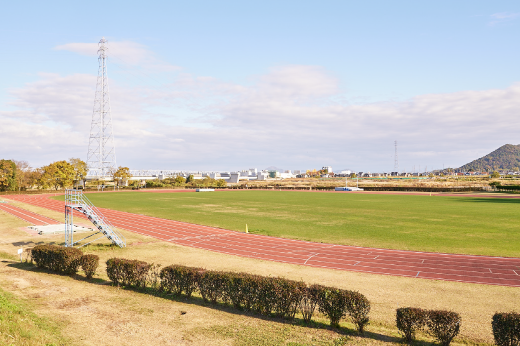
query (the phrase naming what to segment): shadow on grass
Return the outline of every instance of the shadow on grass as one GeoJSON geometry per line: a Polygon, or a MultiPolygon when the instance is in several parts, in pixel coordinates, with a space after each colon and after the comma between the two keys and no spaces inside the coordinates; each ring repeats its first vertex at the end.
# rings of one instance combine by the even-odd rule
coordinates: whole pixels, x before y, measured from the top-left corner
{"type": "Polygon", "coordinates": [[[501,198],[495,197],[491,197],[487,198],[483,197],[481,198],[460,198],[454,199],[458,202],[463,203],[483,203],[504,204],[520,204],[520,198],[509,198],[505,197],[501,198]]]}
{"type": "MultiPolygon", "coordinates": [[[[300,318],[288,319],[278,317],[271,315],[264,315],[254,312],[235,308],[231,305],[221,302],[214,304],[209,302],[205,302],[200,296],[195,296],[187,297],[183,295],[177,295],[161,292],[156,289],[150,287],[142,288],[115,286],[111,281],[99,278],[88,279],[84,276],[77,274],[73,275],[69,275],[70,278],[90,284],[102,286],[112,286],[116,288],[137,293],[149,295],[167,300],[195,306],[205,307],[232,314],[251,317],[266,321],[276,322],[282,324],[317,329],[324,329],[333,331],[341,337],[357,336],[369,340],[375,340],[392,343],[398,343],[402,341],[401,338],[365,330],[364,334],[360,334],[355,330],[342,326],[338,328],[333,328],[329,324],[319,321],[312,320],[307,322],[300,318]]],[[[68,275],[62,274],[50,271],[46,269],[36,267],[32,262],[20,262],[12,260],[2,260],[9,267],[32,272],[44,273],[63,277],[68,275]]],[[[430,345],[430,343],[422,342],[414,342],[413,345],[430,345]]]]}

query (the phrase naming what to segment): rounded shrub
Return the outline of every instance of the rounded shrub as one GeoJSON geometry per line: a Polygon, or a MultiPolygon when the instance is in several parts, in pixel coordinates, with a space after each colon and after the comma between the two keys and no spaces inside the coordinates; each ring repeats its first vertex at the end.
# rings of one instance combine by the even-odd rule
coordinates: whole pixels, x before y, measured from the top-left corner
{"type": "Polygon", "coordinates": [[[427,313],[426,325],[428,326],[428,333],[441,343],[440,344],[444,346],[448,346],[451,342],[455,336],[457,336],[460,330],[461,322],[461,318],[459,314],[455,312],[442,310],[429,310],[427,313]]]}
{"type": "Polygon", "coordinates": [[[396,321],[397,327],[400,332],[403,336],[404,340],[409,343],[413,341],[415,337],[416,332],[424,328],[426,321],[426,311],[419,308],[407,307],[403,308],[396,309],[396,321]]]}
{"type": "Polygon", "coordinates": [[[520,314],[513,312],[507,313],[495,313],[492,318],[492,326],[495,343],[499,346],[516,346],[520,345],[520,314]]]}

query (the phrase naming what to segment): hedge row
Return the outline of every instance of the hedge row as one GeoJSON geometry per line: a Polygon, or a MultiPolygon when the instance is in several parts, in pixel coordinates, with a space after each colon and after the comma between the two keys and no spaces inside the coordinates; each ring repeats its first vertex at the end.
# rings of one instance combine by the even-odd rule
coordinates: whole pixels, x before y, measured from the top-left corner
{"type": "Polygon", "coordinates": [[[369,322],[370,303],[366,297],[358,292],[317,285],[308,286],[303,282],[295,281],[277,277],[266,277],[252,274],[216,271],[178,265],[173,265],[162,268],[160,272],[150,273],[151,265],[144,262],[119,258],[112,258],[107,261],[107,273],[111,281],[118,285],[131,286],[142,288],[148,286],[160,292],[189,297],[195,292],[199,293],[205,302],[215,304],[220,302],[231,305],[237,309],[253,312],[258,314],[275,316],[289,319],[293,319],[297,312],[301,312],[305,321],[310,321],[316,308],[329,319],[332,326],[338,327],[340,320],[348,315],[359,332],[363,333],[365,327],[369,322]],[[155,286],[151,284],[158,277],[160,284],[155,286]]]}
{"type": "Polygon", "coordinates": [[[57,246],[58,245],[38,245],[31,249],[31,259],[35,262],[38,267],[64,274],[72,275],[77,273],[80,267],[82,268],[85,273],[87,278],[91,278],[94,275],[99,264],[99,257],[92,254],[83,255],[83,252],[77,248],[57,246]]]}
{"type": "Polygon", "coordinates": [[[418,308],[407,307],[396,310],[396,321],[397,327],[403,336],[404,340],[409,343],[415,339],[415,335],[417,331],[424,330],[438,341],[442,346],[448,346],[460,330],[461,318],[459,314],[451,311],[439,310],[425,310],[418,308]]]}
{"type": "Polygon", "coordinates": [[[492,318],[492,326],[495,343],[499,346],[515,346],[520,345],[520,314],[512,312],[508,313],[496,313],[492,318]]]}

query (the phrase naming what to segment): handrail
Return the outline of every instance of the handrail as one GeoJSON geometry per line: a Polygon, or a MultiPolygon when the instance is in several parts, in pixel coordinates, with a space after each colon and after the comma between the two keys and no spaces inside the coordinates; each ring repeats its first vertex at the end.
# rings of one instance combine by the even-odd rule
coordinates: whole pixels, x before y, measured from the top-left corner
{"type": "Polygon", "coordinates": [[[126,247],[126,238],[118,231],[115,228],[107,218],[93,204],[81,191],[73,189],[67,189],[65,201],[67,207],[81,212],[88,217],[104,235],[115,244],[121,247],[126,247]]]}

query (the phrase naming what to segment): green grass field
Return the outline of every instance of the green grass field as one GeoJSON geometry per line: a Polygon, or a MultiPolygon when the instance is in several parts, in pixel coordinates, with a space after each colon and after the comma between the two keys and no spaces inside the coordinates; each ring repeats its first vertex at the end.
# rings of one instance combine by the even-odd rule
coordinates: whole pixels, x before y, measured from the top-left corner
{"type": "Polygon", "coordinates": [[[259,191],[226,191],[206,193],[161,193],[131,192],[87,194],[95,206],[240,231],[244,231],[247,223],[250,233],[328,243],[409,250],[520,257],[520,200],[508,199],[401,195],[259,191]]]}

